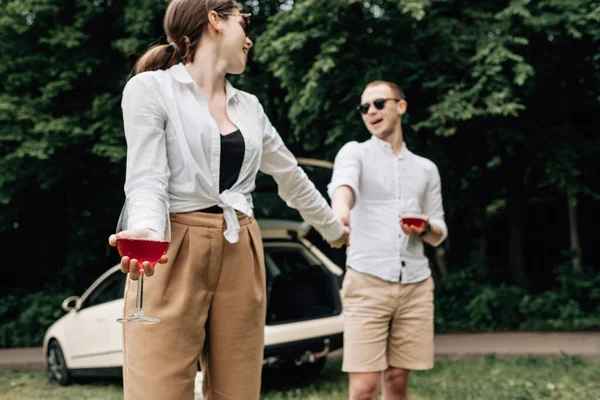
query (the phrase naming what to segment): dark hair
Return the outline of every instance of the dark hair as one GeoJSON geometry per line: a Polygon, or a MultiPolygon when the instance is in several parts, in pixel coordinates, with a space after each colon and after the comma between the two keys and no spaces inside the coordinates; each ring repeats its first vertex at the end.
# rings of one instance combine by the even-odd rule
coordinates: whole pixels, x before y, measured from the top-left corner
{"type": "Polygon", "coordinates": [[[379,81],[373,81],[369,83],[365,86],[365,89],[369,87],[380,85],[385,85],[389,87],[392,91],[393,95],[400,99],[405,100],[405,96],[404,93],[400,87],[396,84],[395,83],[381,80],[377,80],[379,81]]]}
{"type": "Polygon", "coordinates": [[[138,59],[134,67],[134,74],[143,72],[169,68],[180,61],[187,62],[192,62],[198,42],[207,23],[209,11],[228,12],[241,9],[241,5],[233,0],[172,0],[168,5],[164,19],[163,26],[169,44],[160,44],[152,46],[145,54],[138,59]]]}

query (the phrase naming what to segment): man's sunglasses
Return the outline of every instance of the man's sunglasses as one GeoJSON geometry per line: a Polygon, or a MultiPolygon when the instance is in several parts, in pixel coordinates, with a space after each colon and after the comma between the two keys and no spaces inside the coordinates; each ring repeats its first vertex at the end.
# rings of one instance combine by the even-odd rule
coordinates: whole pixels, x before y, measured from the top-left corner
{"type": "Polygon", "coordinates": [[[249,13],[229,12],[219,12],[217,13],[221,16],[240,16],[243,18],[244,22],[244,26],[243,28],[246,35],[248,38],[250,35],[250,20],[251,14],[249,13]]]}
{"type": "MultiPolygon", "coordinates": [[[[393,98],[381,98],[373,101],[372,105],[373,104],[376,109],[381,110],[385,107],[385,103],[388,101],[401,101],[401,99],[393,98]]],[[[371,104],[371,103],[364,103],[357,106],[357,110],[362,114],[367,114],[370,108],[371,104]]]]}

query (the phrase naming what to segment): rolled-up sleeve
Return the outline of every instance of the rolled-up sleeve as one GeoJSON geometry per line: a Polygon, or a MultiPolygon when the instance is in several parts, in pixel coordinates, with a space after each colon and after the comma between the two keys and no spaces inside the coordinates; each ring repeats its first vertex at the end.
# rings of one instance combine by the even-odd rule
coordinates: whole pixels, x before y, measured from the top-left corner
{"type": "Polygon", "coordinates": [[[131,216],[131,227],[145,227],[161,231],[161,226],[164,222],[164,216],[157,214],[157,209],[152,207],[158,199],[165,201],[169,206],[168,187],[170,173],[167,157],[165,130],[167,115],[156,93],[150,87],[144,76],[138,75],[129,80],[125,87],[121,104],[123,115],[124,129],[127,146],[126,179],[124,188],[126,197],[132,200],[141,201],[142,206],[136,208],[131,216]]]}
{"type": "Polygon", "coordinates": [[[448,231],[444,217],[444,213],[442,197],[441,181],[438,168],[433,163],[429,171],[428,187],[423,206],[423,211],[425,215],[429,216],[429,220],[430,224],[438,226],[441,230],[442,234],[441,238],[437,242],[431,245],[438,247],[447,237],[448,231]]]}
{"type": "Polygon", "coordinates": [[[328,194],[331,199],[333,197],[335,190],[341,186],[347,186],[351,188],[354,194],[354,202],[359,198],[359,184],[361,169],[361,159],[360,146],[358,142],[352,141],[344,145],[339,151],[335,158],[332,179],[328,187],[328,194]]]}
{"type": "Polygon", "coordinates": [[[303,170],[299,167],[296,159],[286,146],[278,133],[270,122],[259,102],[259,123],[263,133],[263,149],[260,167],[261,171],[272,176],[278,185],[278,193],[288,206],[298,210],[304,220],[313,226],[322,236],[326,241],[334,241],[341,237],[344,228],[333,213],[329,205],[303,170]]]}

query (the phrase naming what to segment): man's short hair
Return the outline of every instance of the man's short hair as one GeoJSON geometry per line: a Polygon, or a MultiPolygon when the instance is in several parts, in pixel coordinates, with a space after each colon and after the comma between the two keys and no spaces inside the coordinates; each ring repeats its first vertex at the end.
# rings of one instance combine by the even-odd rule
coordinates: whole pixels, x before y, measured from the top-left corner
{"type": "Polygon", "coordinates": [[[393,95],[400,99],[405,100],[405,96],[404,93],[400,87],[396,84],[395,83],[381,80],[376,80],[378,81],[373,81],[369,83],[365,86],[365,89],[373,86],[382,85],[387,85],[392,91],[393,95]]]}

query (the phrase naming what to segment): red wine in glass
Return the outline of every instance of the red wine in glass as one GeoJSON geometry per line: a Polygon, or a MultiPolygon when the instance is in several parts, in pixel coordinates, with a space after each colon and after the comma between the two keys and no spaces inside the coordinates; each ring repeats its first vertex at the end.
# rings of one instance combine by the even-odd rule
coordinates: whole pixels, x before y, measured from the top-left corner
{"type": "Polygon", "coordinates": [[[405,197],[401,199],[400,206],[401,217],[400,222],[406,225],[413,226],[419,229],[424,228],[426,221],[423,217],[422,212],[422,205],[420,199],[416,197],[405,197]]]}
{"type": "Polygon", "coordinates": [[[410,216],[412,217],[405,217],[401,218],[402,225],[403,224],[405,224],[410,226],[414,226],[420,229],[421,228],[425,226],[426,221],[424,218],[420,217],[414,217],[410,216]]]}
{"type": "Polygon", "coordinates": [[[147,262],[154,266],[168,250],[171,233],[169,209],[167,201],[161,198],[145,197],[138,195],[126,199],[117,224],[117,248],[121,256],[138,262],[140,275],[138,280],[137,289],[136,310],[129,316],[116,319],[121,323],[152,324],[160,322],[158,318],[146,316],[142,310],[143,296],[144,272],[143,263],[147,262]]]}
{"type": "Polygon", "coordinates": [[[138,260],[140,267],[142,262],[148,262],[153,265],[165,254],[169,246],[169,242],[163,241],[140,238],[125,238],[123,239],[118,239],[117,246],[119,253],[122,257],[126,256],[132,259],[138,260]]]}

